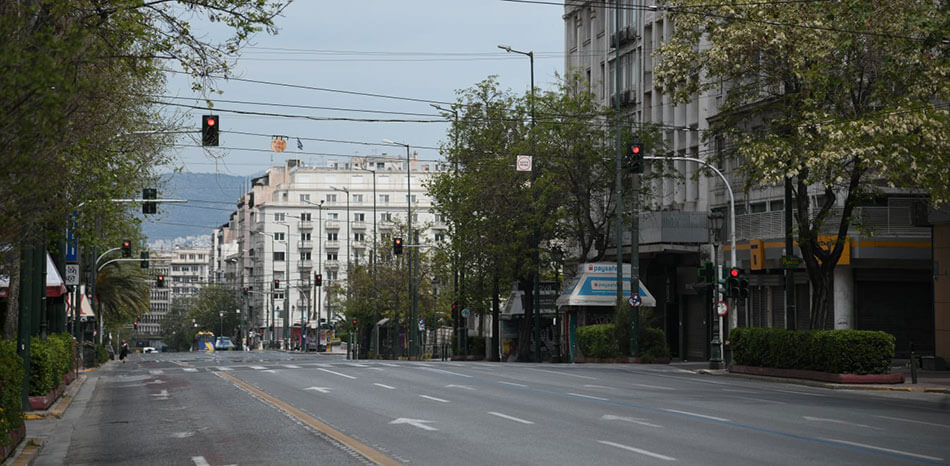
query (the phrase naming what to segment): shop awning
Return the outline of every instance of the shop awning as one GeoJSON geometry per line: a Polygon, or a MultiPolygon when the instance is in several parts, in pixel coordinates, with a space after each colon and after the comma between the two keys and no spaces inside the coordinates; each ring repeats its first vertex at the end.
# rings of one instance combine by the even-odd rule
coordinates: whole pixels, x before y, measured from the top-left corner
{"type": "MultiPolygon", "coordinates": [[[[578,265],[578,272],[574,279],[569,282],[557,300],[557,306],[614,306],[616,301],[616,263],[587,263],[578,265]]],[[[656,299],[646,288],[642,282],[638,282],[638,289],[642,307],[656,307],[656,299]]],[[[631,291],[630,264],[623,264],[622,282],[623,286],[623,297],[629,298],[631,291]]]]}
{"type": "MultiPolygon", "coordinates": [[[[52,260],[51,256],[47,252],[46,257],[47,263],[46,286],[46,297],[59,297],[66,293],[65,283],[52,260]]],[[[5,298],[9,296],[9,288],[10,278],[7,276],[0,276],[0,298],[5,298]]]]}
{"type": "MultiPolygon", "coordinates": [[[[94,320],[95,316],[92,306],[92,303],[86,295],[84,291],[80,291],[80,295],[81,299],[80,300],[81,305],[80,308],[80,321],[94,320]]],[[[73,315],[74,305],[74,294],[69,292],[66,296],[67,315],[70,319],[73,315]]]]}

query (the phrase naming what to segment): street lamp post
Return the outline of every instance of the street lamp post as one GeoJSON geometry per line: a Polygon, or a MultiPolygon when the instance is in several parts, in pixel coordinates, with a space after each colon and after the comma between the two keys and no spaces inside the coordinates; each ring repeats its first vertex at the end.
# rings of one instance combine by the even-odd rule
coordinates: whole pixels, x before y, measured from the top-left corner
{"type": "Polygon", "coordinates": [[[219,311],[219,335],[223,337],[223,317],[224,313],[223,311],[219,311]]]}
{"type": "Polygon", "coordinates": [[[412,246],[414,243],[412,231],[411,169],[410,149],[410,145],[397,142],[387,139],[383,139],[384,143],[401,146],[405,147],[407,156],[406,160],[407,182],[407,226],[408,250],[407,254],[409,275],[410,313],[410,319],[407,325],[407,331],[409,338],[409,353],[411,357],[415,353],[416,331],[417,327],[416,323],[416,300],[414,284],[413,250],[412,246]]]}
{"type": "Polygon", "coordinates": [[[378,326],[375,324],[379,321],[378,308],[378,289],[376,268],[378,243],[377,228],[377,204],[376,181],[376,170],[372,170],[364,168],[358,168],[361,170],[371,172],[373,176],[373,245],[371,258],[372,262],[374,297],[373,310],[374,308],[374,319],[372,323],[373,334],[371,344],[371,350],[378,358],[378,326]]]}
{"type": "MultiPolygon", "coordinates": [[[[541,321],[540,316],[540,256],[539,252],[540,244],[540,235],[539,228],[536,223],[534,234],[533,243],[534,250],[533,254],[534,268],[532,311],[534,315],[534,360],[539,362],[541,353],[540,328],[541,321]]],[[[533,51],[519,51],[505,44],[501,44],[497,47],[507,52],[529,56],[530,66],[530,89],[529,103],[531,118],[531,124],[532,166],[531,174],[532,188],[538,177],[539,173],[537,159],[536,140],[534,134],[534,129],[536,124],[535,111],[534,60],[533,51]]],[[[532,189],[535,205],[538,197],[537,191],[532,189]]]]}

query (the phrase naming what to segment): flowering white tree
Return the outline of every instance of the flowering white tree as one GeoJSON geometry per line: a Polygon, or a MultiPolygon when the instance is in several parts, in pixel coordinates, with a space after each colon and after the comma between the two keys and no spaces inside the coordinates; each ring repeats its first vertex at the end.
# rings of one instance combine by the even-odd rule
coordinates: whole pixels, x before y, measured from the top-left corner
{"type": "Polygon", "coordinates": [[[863,0],[776,2],[677,0],[668,3],[668,14],[676,29],[671,39],[656,51],[656,82],[678,102],[691,101],[700,91],[722,87],[726,95],[711,134],[729,142],[729,155],[737,157],[748,185],[778,184],[788,177],[792,180],[798,240],[812,287],[810,327],[823,328],[827,322],[834,268],[841,255],[856,204],[882,186],[913,188],[928,192],[932,203],[938,205],[950,199],[950,123],[947,106],[950,101],[950,67],[947,38],[950,27],[946,1],[902,0],[863,0]],[[821,205],[809,206],[809,189],[823,193],[821,205]],[[819,243],[819,232],[832,232],[835,241],[819,243]]]}

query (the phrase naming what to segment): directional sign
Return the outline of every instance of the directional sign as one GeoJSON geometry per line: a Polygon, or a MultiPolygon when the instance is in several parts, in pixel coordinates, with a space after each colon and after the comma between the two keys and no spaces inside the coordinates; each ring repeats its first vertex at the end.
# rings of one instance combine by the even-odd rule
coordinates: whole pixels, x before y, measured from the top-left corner
{"type": "Polygon", "coordinates": [[[528,172],[532,171],[532,157],[528,155],[518,155],[516,161],[517,171],[528,172]]]}
{"type": "Polygon", "coordinates": [[[391,425],[406,424],[425,430],[431,431],[435,431],[439,429],[426,425],[426,423],[433,422],[433,421],[405,418],[399,418],[390,422],[391,425]]]}
{"type": "Polygon", "coordinates": [[[71,286],[79,284],[79,277],[80,273],[78,264],[66,264],[65,269],[65,284],[71,286]]]}
{"type": "Polygon", "coordinates": [[[802,264],[803,261],[801,257],[796,256],[792,255],[785,255],[781,257],[780,262],[782,268],[794,268],[802,264]]]}
{"type": "Polygon", "coordinates": [[[76,219],[77,215],[75,211],[69,217],[66,242],[65,261],[68,263],[76,263],[79,261],[78,256],[78,242],[74,232],[76,228],[76,219]]]}

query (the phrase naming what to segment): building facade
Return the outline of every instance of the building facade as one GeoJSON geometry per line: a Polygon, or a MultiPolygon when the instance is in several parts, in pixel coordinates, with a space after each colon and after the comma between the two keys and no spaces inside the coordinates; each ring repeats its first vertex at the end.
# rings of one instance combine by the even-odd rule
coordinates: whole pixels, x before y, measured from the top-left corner
{"type": "Polygon", "coordinates": [[[162,323],[175,300],[195,296],[201,288],[211,281],[211,250],[203,248],[178,248],[172,251],[150,251],[149,259],[150,293],[150,311],[140,319],[135,334],[135,346],[139,348],[149,346],[161,349],[165,346],[162,341],[162,323]],[[164,277],[164,287],[158,287],[156,277],[164,277]]]}
{"type": "MultiPolygon", "coordinates": [[[[689,157],[706,160],[722,151],[721,141],[702,138],[724,97],[721,89],[698,95],[688,103],[676,104],[655,85],[653,52],[672,36],[673,28],[663,13],[622,1],[618,29],[615,2],[565,2],[565,69],[584,78],[576,85],[587,85],[603,106],[613,106],[618,93],[624,111],[640,124],[650,123],[662,131],[667,153],[646,155],[689,157]],[[620,79],[615,77],[619,61],[620,79]]],[[[925,197],[900,190],[887,190],[873,203],[858,207],[847,241],[847,250],[836,268],[834,280],[834,314],[828,327],[883,330],[896,336],[898,354],[907,353],[912,341],[920,352],[934,350],[934,322],[931,265],[931,230],[926,221],[925,197]]],[[[651,177],[649,163],[643,179],[651,194],[640,202],[639,256],[641,281],[654,293],[673,355],[686,359],[708,359],[711,333],[711,296],[708,289],[696,285],[696,267],[715,258],[720,265],[731,256],[727,185],[717,177],[695,176],[701,165],[687,161],[674,161],[673,166],[682,177],[651,177]],[[709,217],[715,211],[726,218],[722,232],[711,231],[709,217]]],[[[780,259],[785,256],[784,191],[782,186],[757,186],[745,191],[736,160],[727,159],[719,166],[735,193],[736,264],[749,276],[751,296],[729,314],[730,326],[804,328],[808,326],[810,286],[803,266],[791,267],[796,297],[785,306],[785,269],[780,259]]],[[[818,189],[810,194],[815,207],[824,201],[818,189]]],[[[621,249],[629,254],[629,236],[621,249]]],[[[801,256],[796,246],[791,254],[801,256]]]]}

